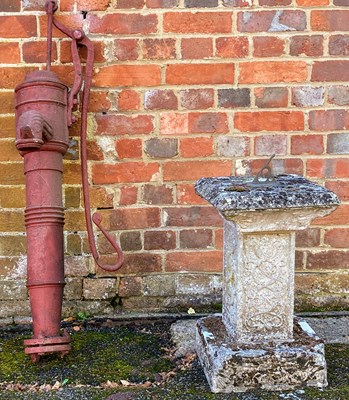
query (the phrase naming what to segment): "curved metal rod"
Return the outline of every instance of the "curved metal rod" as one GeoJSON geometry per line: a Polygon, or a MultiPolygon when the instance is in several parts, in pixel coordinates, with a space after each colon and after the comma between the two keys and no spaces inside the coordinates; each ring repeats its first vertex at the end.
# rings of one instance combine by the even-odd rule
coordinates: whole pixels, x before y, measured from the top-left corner
{"type": "MultiPolygon", "coordinates": [[[[92,255],[97,265],[102,269],[108,271],[116,271],[123,265],[124,257],[122,250],[110,234],[105,230],[101,224],[102,218],[100,213],[96,213],[91,217],[90,197],[88,188],[89,184],[88,180],[87,159],[87,118],[90,90],[92,78],[94,54],[94,47],[92,42],[87,38],[82,30],[72,30],[62,24],[53,17],[52,23],[62,32],[72,39],[72,53],[74,68],[76,68],[73,86],[69,94],[68,103],[68,121],[72,122],[73,119],[71,114],[73,106],[75,102],[75,98],[82,86],[82,69],[77,47],[78,44],[87,47],[87,58],[85,70],[85,78],[81,104],[81,162],[84,208],[88,238],[89,243],[92,255]],[[117,259],[115,264],[101,264],[96,245],[93,230],[92,220],[100,230],[115,250],[117,254],[117,259]]],[[[54,0],[48,0],[47,3],[52,3],[56,4],[54,0]]]]}

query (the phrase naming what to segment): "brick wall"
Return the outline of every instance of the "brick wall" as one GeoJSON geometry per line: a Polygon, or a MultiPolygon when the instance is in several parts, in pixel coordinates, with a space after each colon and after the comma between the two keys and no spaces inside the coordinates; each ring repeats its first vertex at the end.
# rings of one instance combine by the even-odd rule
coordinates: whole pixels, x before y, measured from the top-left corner
{"type": "MultiPolygon", "coordinates": [[[[101,210],[106,226],[120,241],[126,257],[125,264],[116,275],[96,269],[88,250],[81,198],[79,152],[79,127],[71,128],[70,149],[65,158],[64,182],[66,267],[67,282],[64,307],[66,315],[86,309],[95,314],[112,313],[114,309],[183,309],[220,302],[222,227],[220,218],[212,208],[195,195],[193,185],[198,178],[206,176],[255,173],[272,153],[277,154],[273,164],[274,173],[294,173],[306,176],[335,191],[343,203],[332,215],[319,220],[297,237],[297,286],[296,301],[298,308],[317,307],[347,307],[349,280],[349,135],[346,130],[349,125],[349,22],[349,1],[342,0],[61,0],[57,15],[62,22],[72,27],[83,27],[95,43],[96,55],[88,126],[89,164],[93,208],[101,210]]],[[[0,320],[30,315],[25,286],[24,183],[22,161],[14,146],[14,116],[13,89],[29,71],[44,67],[46,47],[46,18],[42,0],[1,0],[0,8],[0,320]]],[[[55,30],[53,53],[53,69],[64,82],[71,85],[73,77],[69,40],[55,30]]],[[[110,258],[110,248],[102,237],[98,237],[98,247],[105,260],[110,258]]]]}

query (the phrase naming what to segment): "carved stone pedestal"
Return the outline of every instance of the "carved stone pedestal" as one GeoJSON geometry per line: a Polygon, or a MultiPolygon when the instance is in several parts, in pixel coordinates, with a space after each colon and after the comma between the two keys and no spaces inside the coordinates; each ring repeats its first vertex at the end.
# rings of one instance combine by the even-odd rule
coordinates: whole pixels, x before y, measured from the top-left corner
{"type": "Polygon", "coordinates": [[[272,184],[264,185],[252,183],[252,178],[225,177],[200,179],[196,186],[197,193],[210,202],[224,216],[224,269],[223,310],[222,317],[210,317],[199,321],[197,331],[197,351],[212,391],[217,392],[239,392],[257,388],[272,390],[290,389],[303,385],[323,387],[327,385],[323,344],[304,322],[293,324],[295,231],[306,228],[313,218],[326,215],[335,209],[339,202],[335,194],[322,187],[295,175],[281,175],[272,184]]]}

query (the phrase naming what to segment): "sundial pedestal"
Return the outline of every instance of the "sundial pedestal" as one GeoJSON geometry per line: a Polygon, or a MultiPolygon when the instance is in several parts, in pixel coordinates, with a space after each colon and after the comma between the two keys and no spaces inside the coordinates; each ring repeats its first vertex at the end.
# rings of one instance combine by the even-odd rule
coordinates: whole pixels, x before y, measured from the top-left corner
{"type": "Polygon", "coordinates": [[[295,231],[306,228],[314,218],[329,214],[339,204],[336,195],[322,187],[296,175],[284,175],[276,178],[275,183],[268,185],[252,185],[252,179],[233,177],[200,179],[196,186],[197,193],[207,200],[220,212],[224,219],[224,267],[223,308],[222,315],[213,315],[198,321],[196,343],[198,355],[211,388],[212,392],[242,392],[252,389],[287,390],[302,386],[323,387],[327,385],[324,345],[305,321],[294,319],[293,311],[294,293],[295,231]]]}

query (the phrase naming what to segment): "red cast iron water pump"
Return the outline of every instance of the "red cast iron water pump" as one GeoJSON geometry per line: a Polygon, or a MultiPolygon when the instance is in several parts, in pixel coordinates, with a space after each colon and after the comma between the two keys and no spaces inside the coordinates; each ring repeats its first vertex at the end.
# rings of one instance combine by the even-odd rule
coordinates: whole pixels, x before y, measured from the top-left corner
{"type": "Polygon", "coordinates": [[[68,147],[68,127],[74,122],[73,109],[78,103],[77,97],[84,82],[81,105],[81,154],[83,193],[88,236],[91,252],[98,266],[109,271],[114,271],[120,268],[123,262],[123,254],[117,243],[101,225],[101,216],[97,212],[91,218],[88,185],[86,146],[87,111],[94,55],[92,42],[87,38],[82,30],[71,30],[55,19],[53,15],[57,8],[56,0],[46,0],[46,8],[48,19],[48,33],[46,70],[38,71],[28,74],[23,82],[15,88],[16,124],[16,146],[24,160],[24,170],[26,181],[26,198],[25,221],[27,236],[27,282],[33,322],[33,338],[24,341],[25,353],[29,354],[34,362],[38,361],[43,354],[58,352],[65,356],[71,349],[68,331],[61,332],[61,322],[64,282],[64,244],[63,239],[64,211],[62,201],[62,179],[63,157],[68,147]],[[72,39],[72,55],[75,72],[74,82],[70,91],[51,69],[52,29],[53,25],[72,39]],[[115,265],[101,265],[93,234],[92,221],[96,224],[116,251],[118,257],[115,265]],[[84,80],[77,46],[84,46],[88,49],[84,80]]]}

